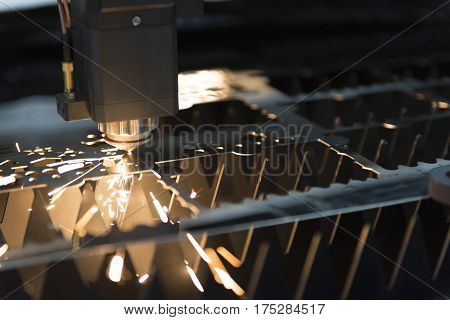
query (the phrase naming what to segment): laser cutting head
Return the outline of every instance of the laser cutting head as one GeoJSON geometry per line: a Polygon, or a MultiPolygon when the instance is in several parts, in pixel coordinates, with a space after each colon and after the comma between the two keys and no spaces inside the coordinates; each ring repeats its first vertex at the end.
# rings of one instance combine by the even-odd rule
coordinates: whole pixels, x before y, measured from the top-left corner
{"type": "Polygon", "coordinates": [[[133,120],[122,121],[107,123],[98,123],[98,129],[102,132],[106,134],[105,141],[109,144],[122,150],[131,151],[143,144],[147,143],[151,139],[153,130],[157,129],[159,122],[158,118],[151,119],[133,120]]]}
{"type": "Polygon", "coordinates": [[[71,84],[71,88],[66,88],[65,93],[58,95],[58,112],[67,120],[74,120],[90,118],[96,121],[99,130],[105,134],[107,142],[121,149],[131,150],[150,139],[152,131],[158,128],[159,117],[174,116],[178,111],[177,42],[176,17],[180,16],[201,14],[203,7],[203,0],[135,0],[131,3],[127,0],[108,1],[104,0],[71,0],[70,18],[61,6],[64,38],[68,46],[63,46],[66,53],[69,47],[72,51],[65,55],[65,63],[72,63],[73,68],[64,67],[65,82],[71,84]],[[68,20],[72,21],[70,28],[63,23],[68,20]],[[74,81],[69,81],[73,73],[74,81]]]}

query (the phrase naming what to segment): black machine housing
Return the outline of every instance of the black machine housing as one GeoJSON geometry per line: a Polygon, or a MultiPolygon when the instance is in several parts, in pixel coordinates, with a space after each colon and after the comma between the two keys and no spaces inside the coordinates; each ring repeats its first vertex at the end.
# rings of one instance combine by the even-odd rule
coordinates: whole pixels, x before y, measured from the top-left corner
{"type": "Polygon", "coordinates": [[[57,97],[59,113],[67,120],[76,120],[90,118],[99,123],[151,118],[173,115],[178,111],[177,54],[177,40],[176,17],[200,15],[203,9],[203,0],[72,0],[72,7],[74,26],[72,35],[73,39],[75,86],[75,94],[73,98],[60,93],[57,97]]]}

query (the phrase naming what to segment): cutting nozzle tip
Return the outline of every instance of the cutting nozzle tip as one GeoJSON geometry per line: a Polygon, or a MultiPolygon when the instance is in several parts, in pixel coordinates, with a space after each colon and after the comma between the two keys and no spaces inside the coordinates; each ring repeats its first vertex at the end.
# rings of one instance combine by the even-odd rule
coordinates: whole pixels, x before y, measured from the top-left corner
{"type": "Polygon", "coordinates": [[[105,142],[114,147],[120,150],[126,151],[126,152],[130,153],[138,148],[143,145],[144,145],[149,142],[152,138],[151,134],[150,136],[144,139],[136,141],[126,142],[121,142],[110,139],[107,135],[105,138],[105,142]]]}

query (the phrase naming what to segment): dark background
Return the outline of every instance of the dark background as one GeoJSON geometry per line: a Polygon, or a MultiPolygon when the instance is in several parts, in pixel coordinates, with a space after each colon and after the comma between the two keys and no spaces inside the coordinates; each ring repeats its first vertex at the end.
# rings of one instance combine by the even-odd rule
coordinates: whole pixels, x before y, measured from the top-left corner
{"type": "MultiPolygon", "coordinates": [[[[348,65],[368,53],[445,2],[433,0],[422,1],[404,0],[346,0],[342,1],[326,0],[303,1],[297,0],[238,0],[221,2],[206,2],[205,7],[205,16],[196,18],[179,19],[179,71],[203,68],[224,67],[235,69],[262,69],[269,72],[304,67],[321,67],[334,64],[348,65]]],[[[0,102],[37,94],[52,95],[63,90],[60,68],[61,48],[57,40],[14,12],[0,13],[0,102]]],[[[372,56],[367,60],[404,57],[426,57],[449,52],[450,4],[443,8],[372,56]]],[[[53,34],[61,34],[57,8],[53,6],[21,11],[53,34]]]]}

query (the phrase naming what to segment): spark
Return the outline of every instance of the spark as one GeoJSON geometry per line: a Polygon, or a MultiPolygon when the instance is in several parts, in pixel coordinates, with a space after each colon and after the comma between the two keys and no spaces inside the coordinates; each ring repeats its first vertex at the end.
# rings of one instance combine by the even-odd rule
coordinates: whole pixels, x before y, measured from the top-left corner
{"type": "Polygon", "coordinates": [[[123,204],[124,200],[126,204],[127,200],[128,199],[119,199],[121,198],[117,199],[117,204],[120,212],[125,212],[125,207],[126,209],[124,202],[123,204]]]}
{"type": "Polygon", "coordinates": [[[394,124],[386,123],[382,123],[382,126],[387,129],[395,129],[398,127],[394,124]]]}
{"type": "Polygon", "coordinates": [[[192,280],[192,281],[197,288],[200,292],[204,292],[204,290],[198,278],[193,270],[187,265],[186,264],[186,268],[192,280]]]}
{"type": "Polygon", "coordinates": [[[160,176],[162,175],[159,175],[156,171],[152,170],[151,172],[159,179],[163,178],[160,176]]]}
{"type": "Polygon", "coordinates": [[[236,295],[241,296],[245,293],[243,289],[233,280],[229,274],[229,273],[222,269],[214,266],[214,270],[218,273],[217,274],[220,278],[223,284],[226,289],[231,289],[236,295]]]}
{"type": "Polygon", "coordinates": [[[11,162],[11,160],[4,160],[4,161],[0,163],[0,166],[2,166],[11,162]]]}
{"type": "Polygon", "coordinates": [[[187,237],[193,246],[205,262],[209,264],[213,262],[212,261],[210,257],[209,257],[203,249],[198,243],[193,236],[189,233],[187,233],[187,237]]]}
{"type": "Polygon", "coordinates": [[[193,199],[197,197],[197,191],[196,193],[193,189],[190,195],[190,198],[193,199]]]}
{"type": "Polygon", "coordinates": [[[108,205],[108,209],[109,217],[112,219],[114,219],[116,214],[115,213],[112,209],[112,204],[110,204],[108,205]]]}
{"type": "Polygon", "coordinates": [[[17,150],[20,154],[21,150],[20,147],[18,142],[17,141],[15,145],[17,150]]]}
{"type": "Polygon", "coordinates": [[[128,199],[123,197],[123,195],[127,196],[126,195],[125,193],[119,193],[120,197],[117,200],[119,204],[120,205],[124,205],[122,204],[127,203],[128,199]]]}
{"type": "Polygon", "coordinates": [[[221,246],[216,249],[218,253],[224,257],[233,267],[238,268],[242,265],[242,261],[241,261],[225,248],[221,246]]]}
{"type": "MultiPolygon", "coordinates": [[[[53,166],[57,163],[61,163],[61,159],[60,158],[50,157],[43,157],[30,161],[30,164],[35,164],[39,166],[40,165],[53,166]],[[49,162],[51,163],[48,163],[49,162]]],[[[44,153],[37,153],[40,155],[44,155],[44,153]]]]}
{"type": "Polygon", "coordinates": [[[58,167],[57,171],[61,174],[75,170],[79,169],[84,168],[85,164],[82,162],[78,162],[76,163],[63,165],[58,167]]]}
{"type": "Polygon", "coordinates": [[[115,204],[113,208],[113,201],[109,201],[110,203],[108,208],[109,210],[109,215],[112,220],[116,220],[120,222],[123,218],[122,215],[126,212],[127,206],[129,199],[131,185],[132,179],[131,181],[132,175],[118,175],[110,180],[108,186],[108,190],[113,189],[110,196],[114,198],[113,199],[115,204]]]}
{"type": "Polygon", "coordinates": [[[144,284],[149,278],[149,275],[147,274],[143,274],[145,275],[140,276],[138,280],[138,281],[140,284],[144,284]]]}
{"type": "Polygon", "coordinates": [[[169,221],[168,217],[159,200],[157,200],[152,192],[149,193],[152,199],[153,204],[160,218],[163,223],[167,223],[169,221]]]}
{"type": "Polygon", "coordinates": [[[7,252],[9,248],[8,244],[4,243],[6,244],[3,244],[0,248],[0,257],[1,257],[7,252]]]}
{"type": "Polygon", "coordinates": [[[129,198],[132,179],[133,175],[125,175],[117,175],[107,181],[108,183],[107,189],[110,193],[107,199],[103,202],[103,206],[108,206],[108,214],[110,218],[113,222],[122,220],[122,216],[126,211],[129,198]]]}
{"type": "Polygon", "coordinates": [[[111,281],[116,282],[116,283],[121,281],[124,264],[124,254],[121,252],[117,252],[113,258],[111,260],[109,267],[108,273],[108,277],[111,281]]]}
{"type": "Polygon", "coordinates": [[[50,196],[51,196],[65,188],[78,180],[82,178],[94,170],[102,164],[100,163],[98,164],[92,168],[86,171],[85,173],[70,181],[61,187],[57,188],[47,194],[50,196]]]}
{"type": "Polygon", "coordinates": [[[96,162],[106,160],[118,160],[122,158],[122,156],[120,155],[118,156],[111,156],[95,158],[88,158],[74,159],[63,161],[56,162],[48,164],[47,163],[47,167],[52,167],[65,165],[70,164],[79,163],[92,162],[96,162]]]}
{"type": "Polygon", "coordinates": [[[14,175],[9,175],[11,176],[1,177],[0,178],[0,186],[6,186],[10,184],[12,184],[16,182],[16,179],[14,175]]]}
{"type": "Polygon", "coordinates": [[[227,289],[232,290],[236,295],[241,296],[245,294],[245,292],[232,278],[229,274],[219,257],[214,249],[210,248],[206,248],[205,251],[213,262],[208,265],[213,275],[216,282],[223,285],[227,289]]]}
{"type": "Polygon", "coordinates": [[[109,183],[108,182],[108,186],[107,190],[111,190],[116,183],[117,185],[117,176],[114,177],[108,181],[109,183]]]}

